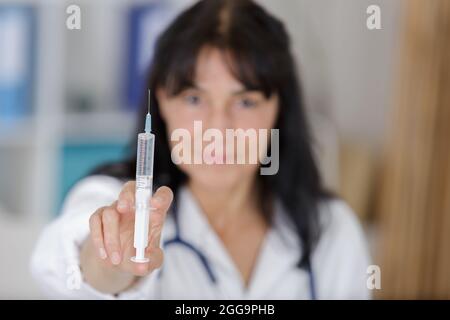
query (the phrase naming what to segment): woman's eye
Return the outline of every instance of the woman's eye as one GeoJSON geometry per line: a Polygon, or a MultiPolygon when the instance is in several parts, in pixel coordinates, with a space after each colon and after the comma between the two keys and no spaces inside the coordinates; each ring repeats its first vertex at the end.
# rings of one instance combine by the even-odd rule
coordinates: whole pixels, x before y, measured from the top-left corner
{"type": "Polygon", "coordinates": [[[184,99],[186,103],[190,104],[191,105],[196,106],[200,104],[201,102],[201,100],[199,96],[195,95],[186,95],[184,99]]]}
{"type": "Polygon", "coordinates": [[[247,98],[243,98],[238,101],[238,106],[244,108],[252,108],[257,106],[257,101],[256,101],[252,99],[247,98]]]}

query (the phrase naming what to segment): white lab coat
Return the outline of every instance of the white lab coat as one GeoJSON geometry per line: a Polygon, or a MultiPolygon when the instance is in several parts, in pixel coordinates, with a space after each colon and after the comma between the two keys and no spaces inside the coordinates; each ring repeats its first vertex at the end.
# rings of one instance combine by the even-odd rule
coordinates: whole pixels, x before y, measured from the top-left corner
{"type": "MultiPolygon", "coordinates": [[[[206,257],[218,280],[215,285],[211,282],[198,258],[190,251],[183,247],[173,246],[166,248],[163,267],[140,279],[132,288],[117,295],[104,294],[96,290],[83,280],[82,273],[79,268],[79,254],[81,245],[89,233],[88,218],[95,210],[116,200],[122,187],[121,180],[106,176],[91,176],[80,181],[70,192],[64,203],[61,215],[44,230],[37,244],[31,260],[31,269],[34,277],[48,295],[53,298],[84,299],[310,299],[310,290],[308,273],[296,266],[300,255],[300,247],[297,236],[278,202],[276,206],[274,223],[267,234],[252,274],[249,285],[245,287],[240,274],[220,240],[208,223],[196,202],[187,188],[181,188],[178,205],[180,230],[183,238],[201,250],[206,257]]],[[[361,228],[356,217],[346,204],[339,200],[333,200],[321,205],[321,220],[323,224],[323,233],[312,257],[312,266],[315,277],[317,299],[346,299],[351,298],[362,299],[371,298],[366,283],[367,277],[366,270],[370,263],[366,245],[361,228]]],[[[162,241],[174,237],[174,222],[169,213],[162,235],[162,241]]]]}

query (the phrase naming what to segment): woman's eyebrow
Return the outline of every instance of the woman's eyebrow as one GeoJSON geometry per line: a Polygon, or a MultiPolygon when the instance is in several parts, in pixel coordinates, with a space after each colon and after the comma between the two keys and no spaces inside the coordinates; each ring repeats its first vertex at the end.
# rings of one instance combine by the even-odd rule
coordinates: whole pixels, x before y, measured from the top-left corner
{"type": "Polygon", "coordinates": [[[249,91],[249,90],[245,88],[243,89],[236,90],[231,92],[231,95],[235,96],[240,95],[246,93],[250,92],[249,91]]]}
{"type": "MultiPolygon", "coordinates": [[[[260,92],[260,90],[254,89],[253,89],[244,88],[232,91],[231,91],[230,95],[235,96],[236,96],[248,93],[255,93],[260,92]]],[[[198,85],[194,84],[190,86],[185,89],[190,89],[197,90],[203,92],[207,92],[209,91],[205,89],[198,85]]]]}
{"type": "Polygon", "coordinates": [[[186,87],[185,90],[196,90],[204,92],[206,92],[208,91],[204,89],[198,86],[198,85],[193,84],[191,85],[186,87]]]}
{"type": "Polygon", "coordinates": [[[231,95],[235,96],[244,94],[249,93],[256,93],[260,92],[260,91],[256,89],[252,89],[242,88],[244,89],[237,90],[232,92],[231,95]]]}

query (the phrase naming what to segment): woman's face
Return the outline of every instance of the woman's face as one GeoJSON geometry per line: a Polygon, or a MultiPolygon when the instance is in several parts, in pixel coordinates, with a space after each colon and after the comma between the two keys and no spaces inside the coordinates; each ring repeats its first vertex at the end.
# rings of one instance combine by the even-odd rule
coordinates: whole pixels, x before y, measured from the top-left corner
{"type": "MultiPolygon", "coordinates": [[[[214,48],[205,48],[200,52],[197,62],[194,87],[188,88],[176,96],[170,96],[162,89],[158,90],[157,94],[162,116],[167,125],[169,141],[172,151],[176,145],[180,146],[180,140],[172,141],[171,137],[175,130],[183,128],[185,133],[189,132],[191,139],[191,150],[183,150],[185,155],[190,152],[189,157],[184,159],[191,159],[191,164],[183,163],[179,164],[180,169],[186,173],[191,181],[211,190],[217,190],[223,188],[231,188],[245,179],[250,179],[259,173],[259,163],[249,163],[249,152],[253,152],[249,147],[249,139],[245,140],[245,157],[245,164],[237,164],[237,154],[244,155],[238,151],[238,142],[234,139],[234,148],[230,147],[230,139],[226,139],[226,129],[253,129],[258,134],[260,129],[267,129],[267,133],[274,126],[279,107],[276,95],[266,98],[260,91],[249,91],[238,81],[234,78],[230,72],[222,52],[214,48]],[[200,122],[203,135],[209,129],[216,129],[214,137],[207,140],[202,134],[198,134],[200,122]],[[223,143],[223,147],[216,143],[218,138],[217,133],[221,133],[223,143]],[[233,164],[227,164],[226,156],[232,159],[233,164]],[[195,157],[202,159],[200,164],[194,162],[195,157]],[[198,126],[194,131],[194,120],[198,126]]],[[[266,150],[261,144],[257,152],[265,154],[266,150]]]]}

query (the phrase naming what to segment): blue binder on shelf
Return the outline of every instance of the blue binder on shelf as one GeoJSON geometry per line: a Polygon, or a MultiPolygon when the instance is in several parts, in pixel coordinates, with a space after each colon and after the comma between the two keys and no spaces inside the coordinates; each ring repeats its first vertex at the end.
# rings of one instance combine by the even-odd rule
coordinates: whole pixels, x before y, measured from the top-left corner
{"type": "Polygon", "coordinates": [[[33,7],[22,5],[12,5],[0,4],[0,124],[8,123],[31,112],[33,79],[33,70],[35,51],[35,39],[36,21],[35,10],[33,7]]]}
{"type": "Polygon", "coordinates": [[[161,1],[138,5],[130,7],[128,15],[128,48],[126,69],[125,104],[131,110],[137,110],[144,97],[146,83],[146,78],[149,66],[150,66],[156,41],[159,35],[170,21],[173,13],[169,6],[163,4],[161,1]]]}

